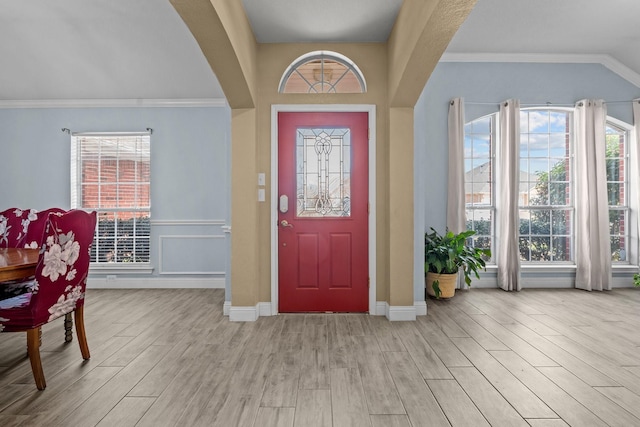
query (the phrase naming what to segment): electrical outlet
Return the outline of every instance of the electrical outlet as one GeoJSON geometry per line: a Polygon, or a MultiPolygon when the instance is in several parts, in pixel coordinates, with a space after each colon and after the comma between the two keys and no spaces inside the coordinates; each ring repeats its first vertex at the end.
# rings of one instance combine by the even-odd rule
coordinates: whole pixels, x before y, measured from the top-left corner
{"type": "Polygon", "coordinates": [[[115,281],[117,277],[116,275],[107,275],[106,278],[107,281],[115,281]]]}
{"type": "Polygon", "coordinates": [[[265,186],[266,180],[265,173],[258,173],[258,185],[261,186],[265,186]]]}

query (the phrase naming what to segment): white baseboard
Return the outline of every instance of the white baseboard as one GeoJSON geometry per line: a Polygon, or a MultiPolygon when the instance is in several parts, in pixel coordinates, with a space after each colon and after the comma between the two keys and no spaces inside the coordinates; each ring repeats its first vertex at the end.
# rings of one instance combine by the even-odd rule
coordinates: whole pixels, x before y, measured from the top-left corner
{"type": "Polygon", "coordinates": [[[387,306],[387,310],[386,317],[391,321],[416,321],[416,306],[387,306]]]}
{"type": "Polygon", "coordinates": [[[427,306],[426,301],[414,301],[414,305],[416,313],[416,316],[426,316],[427,314],[427,306]]]}
{"type": "Polygon", "coordinates": [[[223,304],[223,315],[225,316],[229,316],[231,305],[231,301],[225,301],[223,304]]]}
{"type": "Polygon", "coordinates": [[[422,316],[427,314],[427,307],[425,301],[415,301],[413,306],[391,306],[385,301],[377,301],[376,304],[375,311],[370,314],[374,315],[385,316],[392,321],[414,321],[418,315],[422,316]]]}
{"type": "Polygon", "coordinates": [[[386,316],[387,312],[388,303],[384,301],[377,301],[374,310],[371,314],[373,315],[382,316],[386,316]]]}
{"type": "Polygon", "coordinates": [[[258,313],[260,317],[267,316],[271,316],[273,315],[272,306],[271,302],[261,302],[257,305],[258,309],[258,313]]]}
{"type": "Polygon", "coordinates": [[[156,288],[160,289],[183,288],[225,289],[225,281],[224,277],[207,278],[176,278],[154,277],[139,278],[129,277],[125,278],[117,276],[113,278],[102,277],[96,278],[89,277],[87,281],[87,288],[92,289],[137,289],[156,288]]]}
{"type": "Polygon", "coordinates": [[[387,314],[387,318],[391,321],[416,321],[416,310],[415,306],[389,306],[387,314]]]}
{"type": "Polygon", "coordinates": [[[259,303],[255,306],[230,306],[229,311],[229,321],[246,322],[252,322],[257,320],[259,316],[259,303]]]}

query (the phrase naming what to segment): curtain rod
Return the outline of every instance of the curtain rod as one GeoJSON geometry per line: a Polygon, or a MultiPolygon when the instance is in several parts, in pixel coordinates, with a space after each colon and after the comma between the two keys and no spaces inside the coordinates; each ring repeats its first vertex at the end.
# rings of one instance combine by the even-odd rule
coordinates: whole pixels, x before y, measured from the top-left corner
{"type": "MultiPolygon", "coordinates": [[[[520,103],[521,107],[546,106],[571,107],[575,106],[575,103],[571,104],[567,104],[553,103],[548,101],[545,103],[520,103]]],[[[465,104],[474,105],[499,105],[505,101],[495,102],[484,102],[464,101],[465,104]]],[[[610,104],[631,103],[636,102],[640,103],[640,99],[635,99],[631,100],[624,100],[608,101],[604,101],[605,104],[610,104]]]]}
{"type": "Polygon", "coordinates": [[[62,128],[61,131],[68,134],[75,136],[100,136],[105,135],[109,136],[126,135],[144,135],[149,134],[150,136],[153,132],[153,128],[146,128],[146,132],[73,132],[67,128],[62,128]]]}

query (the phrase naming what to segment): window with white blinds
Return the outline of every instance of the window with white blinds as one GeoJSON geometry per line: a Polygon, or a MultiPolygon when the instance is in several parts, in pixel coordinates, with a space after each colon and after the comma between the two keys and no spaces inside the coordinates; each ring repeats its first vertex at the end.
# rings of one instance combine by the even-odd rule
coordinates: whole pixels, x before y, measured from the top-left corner
{"type": "Polygon", "coordinates": [[[149,263],[150,259],[150,132],[142,133],[71,133],[71,208],[97,212],[98,218],[94,243],[90,260],[95,263],[149,263]]]}

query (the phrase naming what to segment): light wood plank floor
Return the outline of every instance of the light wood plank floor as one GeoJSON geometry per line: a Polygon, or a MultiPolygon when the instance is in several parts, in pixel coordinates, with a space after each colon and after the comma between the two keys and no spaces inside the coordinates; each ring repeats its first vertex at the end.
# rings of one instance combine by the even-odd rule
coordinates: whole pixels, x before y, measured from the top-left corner
{"type": "Polygon", "coordinates": [[[631,289],[592,293],[575,290],[527,290],[517,293],[481,289],[459,292],[452,301],[427,301],[428,315],[413,322],[389,322],[385,318],[356,314],[295,314],[264,317],[253,323],[232,323],[222,316],[223,290],[88,290],[85,312],[91,359],[83,363],[76,341],[64,345],[61,320],[43,328],[42,359],[48,386],[42,393],[35,389],[26,352],[25,334],[0,333],[0,426],[12,426],[284,426],[389,426],[640,426],[640,291],[631,289]]]}

